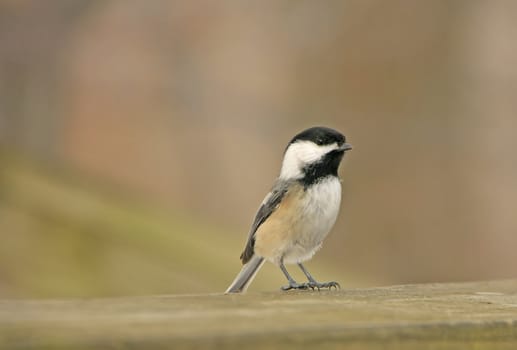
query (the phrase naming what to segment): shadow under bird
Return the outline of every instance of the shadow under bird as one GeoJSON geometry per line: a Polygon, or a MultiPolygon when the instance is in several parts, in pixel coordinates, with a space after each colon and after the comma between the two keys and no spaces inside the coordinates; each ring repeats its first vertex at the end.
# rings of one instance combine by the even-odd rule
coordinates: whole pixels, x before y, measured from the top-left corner
{"type": "Polygon", "coordinates": [[[301,263],[312,258],[335,223],[339,211],[341,199],[341,184],[338,175],[338,168],[345,153],[353,148],[347,143],[344,135],[337,131],[326,127],[313,127],[299,133],[290,141],[285,151],[280,173],[271,190],[264,199],[254,219],[245,248],[240,257],[243,267],[225,293],[240,293],[246,291],[255,276],[266,260],[276,264],[282,270],[288,281],[288,285],[282,287],[283,290],[325,288],[340,287],[337,282],[317,282],[301,263]],[[289,274],[284,264],[297,264],[308,279],[307,283],[298,283],[289,274]]]}

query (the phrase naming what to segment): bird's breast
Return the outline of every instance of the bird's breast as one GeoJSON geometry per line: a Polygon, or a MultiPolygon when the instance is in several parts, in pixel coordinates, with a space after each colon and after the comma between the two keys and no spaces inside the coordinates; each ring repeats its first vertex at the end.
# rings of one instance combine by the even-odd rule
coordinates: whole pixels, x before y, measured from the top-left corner
{"type": "Polygon", "coordinates": [[[341,198],[341,187],[339,179],[334,176],[329,176],[306,188],[299,184],[294,185],[290,188],[277,209],[257,230],[256,234],[255,251],[260,255],[274,262],[282,260],[289,262],[303,261],[311,257],[320,246],[322,242],[336,221],[339,210],[341,198]]]}
{"type": "Polygon", "coordinates": [[[329,176],[307,188],[301,202],[301,209],[302,217],[300,223],[299,231],[300,239],[320,244],[331,229],[335,222],[339,211],[341,199],[341,185],[339,179],[334,176],[329,176]]]}

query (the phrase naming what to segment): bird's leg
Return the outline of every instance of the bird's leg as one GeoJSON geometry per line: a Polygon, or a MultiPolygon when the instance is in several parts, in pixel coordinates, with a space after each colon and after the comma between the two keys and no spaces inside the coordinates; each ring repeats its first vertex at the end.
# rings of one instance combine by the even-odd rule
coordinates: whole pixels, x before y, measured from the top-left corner
{"type": "Polygon", "coordinates": [[[333,287],[337,289],[341,287],[340,286],[338,282],[333,281],[322,283],[317,282],[301,263],[298,263],[298,265],[303,272],[307,278],[309,282],[307,286],[312,289],[317,288],[318,290],[322,288],[327,288],[331,289],[333,287]]]}
{"type": "Polygon", "coordinates": [[[279,265],[280,268],[286,277],[289,283],[290,284],[286,286],[282,286],[281,289],[285,291],[292,289],[308,289],[310,284],[306,283],[300,284],[295,281],[290,275],[285,267],[283,263],[283,261],[281,261],[279,265]]]}

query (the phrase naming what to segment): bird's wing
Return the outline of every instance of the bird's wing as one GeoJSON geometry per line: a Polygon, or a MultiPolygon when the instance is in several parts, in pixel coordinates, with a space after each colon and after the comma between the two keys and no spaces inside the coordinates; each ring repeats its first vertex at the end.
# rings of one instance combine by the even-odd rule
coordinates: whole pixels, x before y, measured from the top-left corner
{"type": "Polygon", "coordinates": [[[278,207],[282,199],[285,195],[289,187],[289,182],[278,180],[275,184],[272,189],[264,199],[256,215],[250,230],[249,236],[245,248],[240,257],[241,258],[243,265],[250,260],[254,253],[255,233],[259,227],[278,207]]]}

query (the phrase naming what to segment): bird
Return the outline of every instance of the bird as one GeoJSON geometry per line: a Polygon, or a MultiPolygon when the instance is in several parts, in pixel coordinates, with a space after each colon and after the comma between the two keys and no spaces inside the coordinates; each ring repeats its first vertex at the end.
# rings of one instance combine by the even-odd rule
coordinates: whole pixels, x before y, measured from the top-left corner
{"type": "Polygon", "coordinates": [[[324,239],[332,228],[338,216],[341,200],[341,181],[338,176],[338,168],[345,153],[352,149],[343,134],[331,128],[320,126],[315,126],[302,131],[294,136],[285,148],[279,176],[262,202],[251,226],[245,246],[240,258],[243,264],[242,268],[224,294],[245,292],[264,263],[268,261],[278,266],[287,279],[288,284],[280,288],[284,291],[329,288],[339,288],[339,283],[334,281],[321,283],[315,280],[302,263],[312,258],[322,245],[324,239]],[[296,282],[286,269],[285,264],[297,264],[309,282],[301,283],[296,282]]]}

